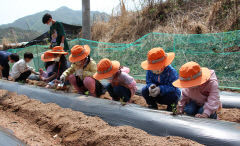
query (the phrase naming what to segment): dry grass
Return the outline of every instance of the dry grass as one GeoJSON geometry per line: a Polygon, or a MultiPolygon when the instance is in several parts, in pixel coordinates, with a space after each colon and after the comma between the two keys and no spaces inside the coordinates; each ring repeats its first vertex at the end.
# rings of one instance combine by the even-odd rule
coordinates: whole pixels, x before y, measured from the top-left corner
{"type": "Polygon", "coordinates": [[[123,43],[128,43],[134,41],[144,35],[151,32],[171,33],[192,34],[212,33],[240,29],[239,21],[240,19],[238,12],[240,8],[238,0],[191,0],[187,1],[179,0],[171,1],[173,0],[168,0],[164,2],[160,0],[140,0],[144,4],[143,8],[139,11],[132,12],[127,10],[123,1],[121,1],[120,8],[118,8],[116,15],[112,14],[110,18],[109,22],[104,22],[98,21],[93,25],[92,34],[92,39],[98,41],[110,42],[123,43]]]}

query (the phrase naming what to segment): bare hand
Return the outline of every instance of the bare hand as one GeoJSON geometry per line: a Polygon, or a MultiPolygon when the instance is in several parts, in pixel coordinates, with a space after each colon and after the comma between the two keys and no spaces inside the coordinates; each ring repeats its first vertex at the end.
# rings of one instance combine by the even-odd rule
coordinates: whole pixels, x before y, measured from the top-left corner
{"type": "Polygon", "coordinates": [[[180,114],[184,114],[183,113],[182,107],[181,109],[178,105],[177,108],[177,114],[182,115],[180,114]]]}
{"type": "Polygon", "coordinates": [[[206,114],[204,113],[202,114],[196,114],[195,117],[200,118],[206,118],[210,117],[206,114]]]}

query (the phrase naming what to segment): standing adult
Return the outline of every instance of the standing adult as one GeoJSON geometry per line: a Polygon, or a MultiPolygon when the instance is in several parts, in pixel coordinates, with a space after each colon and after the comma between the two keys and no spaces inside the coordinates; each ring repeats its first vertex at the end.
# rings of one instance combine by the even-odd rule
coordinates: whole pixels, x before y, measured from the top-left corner
{"type": "Polygon", "coordinates": [[[52,48],[56,46],[60,46],[63,47],[66,52],[69,51],[69,47],[67,42],[65,33],[64,28],[61,22],[53,20],[51,15],[47,13],[48,14],[45,14],[42,18],[43,25],[44,24],[48,24],[46,25],[50,26],[50,36],[51,44],[50,48],[52,48]]]}

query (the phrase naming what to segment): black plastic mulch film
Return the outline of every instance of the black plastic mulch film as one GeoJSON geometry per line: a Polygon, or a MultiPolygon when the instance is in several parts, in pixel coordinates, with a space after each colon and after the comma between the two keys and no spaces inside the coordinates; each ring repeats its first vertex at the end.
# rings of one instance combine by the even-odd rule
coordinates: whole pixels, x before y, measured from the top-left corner
{"type": "Polygon", "coordinates": [[[216,145],[223,145],[230,146],[234,145],[239,146],[240,144],[240,124],[231,122],[222,121],[207,119],[199,119],[187,116],[172,116],[169,112],[165,112],[157,110],[152,110],[136,105],[130,104],[125,106],[121,106],[120,103],[114,101],[101,99],[90,97],[82,96],[75,94],[68,94],[61,92],[56,92],[53,90],[49,90],[41,88],[12,82],[4,81],[0,81],[0,89],[4,89],[10,91],[15,92],[26,95],[30,98],[39,100],[44,103],[55,103],[64,108],[70,108],[76,111],[80,111],[89,116],[97,116],[101,118],[108,123],[113,126],[127,125],[144,130],[150,134],[158,136],[178,136],[190,139],[198,142],[202,144],[215,146],[216,145]]]}

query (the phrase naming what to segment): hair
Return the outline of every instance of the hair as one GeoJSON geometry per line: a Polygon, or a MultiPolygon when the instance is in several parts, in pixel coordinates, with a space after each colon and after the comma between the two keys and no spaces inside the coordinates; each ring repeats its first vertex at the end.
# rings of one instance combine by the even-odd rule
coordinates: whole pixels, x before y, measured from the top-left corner
{"type": "Polygon", "coordinates": [[[120,70],[124,67],[122,66],[120,66],[118,72],[117,72],[113,75],[113,79],[119,78],[118,77],[122,72],[122,70],[120,70]]]}
{"type": "Polygon", "coordinates": [[[27,53],[24,53],[24,59],[28,59],[26,58],[30,59],[33,59],[33,54],[29,52],[25,52],[27,53]]]}
{"type": "Polygon", "coordinates": [[[52,16],[50,14],[46,13],[42,18],[42,23],[45,24],[50,20],[48,19],[52,19],[52,16]]]}
{"type": "Polygon", "coordinates": [[[55,63],[54,61],[48,61],[50,62],[45,62],[44,65],[46,70],[50,65],[51,65],[55,63]]]}
{"type": "Polygon", "coordinates": [[[61,75],[67,68],[67,60],[64,55],[61,55],[59,62],[56,62],[53,70],[54,72],[58,73],[58,70],[59,72],[58,76],[62,76],[61,75]]]}
{"type": "Polygon", "coordinates": [[[15,53],[14,53],[10,55],[11,60],[13,60],[15,62],[19,61],[19,55],[15,53]]]}
{"type": "Polygon", "coordinates": [[[86,57],[87,60],[85,64],[84,65],[83,69],[85,69],[90,62],[91,60],[91,58],[89,54],[87,58],[86,57]]]}

